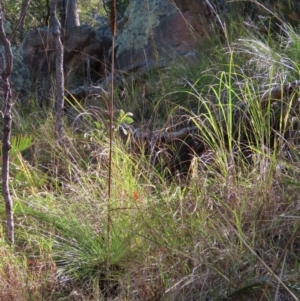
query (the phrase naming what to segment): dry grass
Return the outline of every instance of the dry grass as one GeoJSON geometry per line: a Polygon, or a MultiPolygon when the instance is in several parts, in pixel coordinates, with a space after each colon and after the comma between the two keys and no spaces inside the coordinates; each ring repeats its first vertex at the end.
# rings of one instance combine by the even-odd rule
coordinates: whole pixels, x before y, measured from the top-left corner
{"type": "MultiPolygon", "coordinates": [[[[160,73],[159,85],[166,85],[156,94],[152,91],[143,128],[149,130],[179,128],[188,124],[198,129],[193,134],[198,141],[203,141],[203,152],[192,155],[187,174],[183,177],[179,172],[165,178],[166,155],[176,157],[176,144],[168,153],[168,145],[161,143],[157,147],[157,161],[162,165],[153,164],[153,153],[149,155],[149,143],[138,145],[133,149],[116,135],[112,144],[111,195],[107,194],[107,180],[109,176],[109,144],[107,122],[101,115],[84,108],[76,109],[79,115],[69,128],[67,119],[65,144],[63,148],[56,143],[51,115],[37,120],[35,112],[23,121],[19,114],[17,120],[34,133],[34,143],[27,155],[27,161],[19,159],[13,161],[12,175],[15,201],[16,230],[16,245],[13,251],[2,239],[0,249],[0,300],[127,300],[131,301],[254,300],[299,300],[299,210],[300,174],[298,136],[298,89],[283,100],[262,108],[260,103],[261,95],[271,87],[293,81],[300,70],[298,60],[299,34],[286,26],[286,36],[279,48],[274,41],[246,37],[234,43],[229,48],[215,51],[210,57],[203,58],[199,67],[180,65],[160,73]],[[107,234],[107,217],[109,213],[111,226],[107,234]]],[[[125,102],[142,114],[139,99],[146,101],[142,85],[135,89],[133,84],[125,102]]],[[[113,123],[118,127],[120,119],[117,115],[113,123]]],[[[16,149],[16,158],[22,158],[21,153],[16,149]]],[[[154,86],[150,80],[146,84],[154,86]]]]}

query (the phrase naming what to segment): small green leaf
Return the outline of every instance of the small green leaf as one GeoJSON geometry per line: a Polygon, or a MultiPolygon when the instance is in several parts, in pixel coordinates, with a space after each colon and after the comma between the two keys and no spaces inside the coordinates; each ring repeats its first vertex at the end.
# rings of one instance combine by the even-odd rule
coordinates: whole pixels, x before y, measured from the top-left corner
{"type": "Polygon", "coordinates": [[[131,117],[127,116],[123,119],[124,124],[125,123],[128,124],[132,124],[134,121],[131,117]]]}
{"type": "Polygon", "coordinates": [[[123,118],[125,114],[125,113],[121,108],[120,113],[120,119],[124,119],[123,118]]]}
{"type": "Polygon", "coordinates": [[[101,126],[99,122],[97,121],[94,122],[94,123],[97,129],[100,129],[101,126]]]}

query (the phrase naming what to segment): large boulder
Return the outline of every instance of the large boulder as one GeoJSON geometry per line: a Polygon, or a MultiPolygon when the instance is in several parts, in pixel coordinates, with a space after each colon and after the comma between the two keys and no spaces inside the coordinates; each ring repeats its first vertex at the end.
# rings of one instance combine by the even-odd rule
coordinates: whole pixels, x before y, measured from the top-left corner
{"type": "Polygon", "coordinates": [[[189,56],[194,55],[201,46],[205,45],[211,26],[211,19],[208,23],[208,17],[211,11],[204,0],[177,0],[173,1],[165,0],[136,0],[131,1],[125,12],[121,28],[118,30],[115,42],[116,58],[116,65],[118,69],[125,71],[145,71],[155,67],[159,67],[167,65],[170,61],[179,56],[189,56]]]}
{"type": "MultiPolygon", "coordinates": [[[[13,61],[13,68],[12,73],[10,76],[11,85],[13,94],[14,100],[18,99],[23,101],[27,96],[31,86],[30,75],[29,71],[26,65],[23,61],[23,58],[19,51],[14,47],[12,47],[13,61]]],[[[5,53],[4,46],[0,42],[0,76],[4,70],[5,64],[5,53]]],[[[3,95],[4,88],[3,84],[0,79],[0,105],[1,109],[4,103],[4,93],[3,95]]],[[[12,30],[9,22],[5,21],[4,26],[5,33],[8,37],[12,32],[12,30]]]]}
{"type": "Polygon", "coordinates": [[[12,49],[13,55],[13,70],[11,75],[12,87],[13,91],[20,101],[24,102],[28,102],[27,101],[30,96],[31,85],[32,85],[30,74],[29,70],[26,64],[24,63],[23,58],[19,50],[13,47],[12,49]]]}
{"type": "Polygon", "coordinates": [[[65,41],[65,52],[64,56],[65,62],[66,83],[69,88],[73,88],[81,84],[89,84],[102,78],[105,76],[105,57],[111,45],[111,36],[108,24],[104,24],[103,26],[94,28],[87,25],[80,26],[74,29],[65,41]]]}
{"type": "MultiPolygon", "coordinates": [[[[30,90],[31,86],[30,73],[26,65],[23,61],[23,58],[15,47],[12,47],[13,61],[13,68],[12,73],[10,76],[11,85],[13,94],[14,100],[18,100],[22,102],[27,100],[30,90]]],[[[0,43],[0,74],[2,74],[4,67],[5,56],[4,55],[4,48],[0,43]]],[[[4,103],[3,87],[1,82],[0,87],[0,97],[1,101],[0,106],[2,107],[4,103]]]]}
{"type": "Polygon", "coordinates": [[[54,51],[54,44],[52,31],[47,27],[30,30],[26,35],[20,47],[20,51],[22,54],[25,64],[27,65],[32,77],[36,78],[40,76],[42,77],[48,75],[53,67],[54,51]]]}
{"type": "MultiPolygon", "coordinates": [[[[64,64],[66,83],[67,88],[71,88],[84,83],[85,80],[90,79],[97,73],[97,78],[103,76],[104,53],[109,49],[111,41],[109,31],[104,28],[93,28],[87,25],[83,25],[74,29],[69,35],[64,38],[64,64]]],[[[55,67],[55,49],[52,31],[52,28],[37,28],[29,31],[26,36],[20,48],[24,61],[28,67],[32,77],[40,81],[52,74],[55,67]]]]}
{"type": "MultiPolygon", "coordinates": [[[[154,68],[168,65],[173,59],[179,56],[195,59],[199,48],[204,46],[210,31],[212,22],[211,15],[211,10],[207,5],[205,0],[177,0],[173,1],[165,0],[132,0],[126,10],[124,16],[118,23],[118,29],[115,41],[116,59],[116,69],[127,72],[144,72],[154,68]]],[[[102,20],[98,27],[93,27],[86,25],[78,26],[64,38],[64,45],[65,49],[64,56],[65,80],[66,88],[70,90],[80,86],[98,82],[105,79],[106,71],[110,58],[108,51],[111,45],[111,35],[108,23],[102,20]]],[[[49,90],[52,84],[52,76],[55,65],[55,53],[52,30],[51,28],[38,28],[28,32],[21,46],[23,57],[33,79],[37,79],[41,91],[49,90]]]]}

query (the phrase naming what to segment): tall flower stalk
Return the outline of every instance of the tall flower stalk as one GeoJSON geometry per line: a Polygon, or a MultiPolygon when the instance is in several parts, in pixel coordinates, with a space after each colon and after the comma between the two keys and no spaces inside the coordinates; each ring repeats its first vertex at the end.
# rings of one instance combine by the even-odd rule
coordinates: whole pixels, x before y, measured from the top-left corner
{"type": "Polygon", "coordinates": [[[114,108],[113,110],[114,104],[114,59],[115,55],[114,48],[114,41],[116,33],[116,0],[112,0],[111,5],[110,23],[112,36],[111,69],[111,89],[110,94],[109,117],[109,167],[108,184],[108,188],[107,223],[107,236],[108,250],[110,250],[111,240],[110,238],[111,234],[112,221],[111,214],[111,201],[112,179],[112,159],[113,137],[113,126],[114,108]]]}

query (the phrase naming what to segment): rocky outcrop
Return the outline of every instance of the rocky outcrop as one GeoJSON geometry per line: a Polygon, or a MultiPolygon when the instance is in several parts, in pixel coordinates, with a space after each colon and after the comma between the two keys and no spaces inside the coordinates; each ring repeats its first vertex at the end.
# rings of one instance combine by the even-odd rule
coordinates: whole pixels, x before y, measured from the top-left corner
{"type": "MultiPolygon", "coordinates": [[[[88,85],[105,77],[105,66],[107,63],[105,58],[111,44],[111,39],[109,27],[107,22],[100,27],[93,27],[86,25],[78,26],[63,39],[64,47],[64,58],[65,86],[68,91],[82,85],[88,85]]],[[[55,70],[55,50],[52,31],[52,28],[46,27],[30,30],[27,34],[20,47],[20,52],[22,55],[25,65],[29,68],[30,76],[26,77],[31,79],[36,90],[34,91],[36,99],[39,104],[48,106],[53,98],[53,74],[55,70]]]]}
{"type": "MultiPolygon", "coordinates": [[[[123,18],[119,21],[117,34],[115,42],[117,69],[127,72],[137,71],[144,72],[156,67],[165,66],[176,57],[181,56],[191,57],[196,56],[197,49],[205,44],[210,29],[211,19],[208,23],[209,9],[203,0],[178,0],[174,1],[164,0],[135,0],[130,2],[126,10],[123,18]]],[[[77,27],[64,40],[65,50],[65,71],[67,88],[71,88],[87,82],[99,82],[105,75],[104,68],[109,60],[108,50],[110,46],[111,40],[109,25],[102,22],[101,26],[95,28],[85,25],[77,27]]],[[[40,28],[29,31],[21,46],[21,50],[26,64],[34,77],[43,78],[54,70],[54,54],[53,37],[51,28],[40,28]]]]}
{"type": "MultiPolygon", "coordinates": [[[[26,65],[23,61],[23,57],[22,56],[16,47],[12,47],[13,61],[13,68],[12,73],[10,76],[11,85],[14,98],[24,100],[29,92],[31,86],[30,75],[29,71],[26,65]]],[[[0,73],[1,75],[4,69],[5,59],[5,51],[3,46],[0,42],[0,73]]],[[[12,33],[11,25],[5,20],[4,25],[5,34],[8,36],[12,33]]],[[[1,109],[4,103],[3,88],[0,82],[0,107],[1,109]]]]}
{"type": "MultiPolygon", "coordinates": [[[[100,28],[93,28],[87,25],[83,25],[74,29],[64,41],[65,50],[64,55],[65,73],[67,88],[71,88],[94,76],[93,71],[99,77],[103,76],[104,53],[109,50],[111,39],[109,34],[108,25],[100,28]]],[[[21,51],[25,63],[28,67],[32,76],[39,79],[49,75],[53,71],[55,55],[52,30],[51,28],[38,28],[28,32],[21,46],[21,51]]]]}
{"type": "Polygon", "coordinates": [[[65,65],[66,83],[69,89],[84,83],[89,84],[102,78],[105,77],[105,70],[107,63],[105,57],[111,45],[111,37],[108,24],[104,24],[104,26],[97,28],[93,28],[87,25],[80,26],[73,30],[69,37],[65,41],[65,65]]]}
{"type": "Polygon", "coordinates": [[[206,18],[209,14],[209,9],[203,0],[178,0],[174,1],[164,0],[136,0],[131,1],[125,12],[123,20],[121,22],[123,25],[118,30],[115,43],[116,49],[116,65],[118,69],[128,72],[133,71],[147,71],[155,67],[160,67],[166,65],[175,58],[179,56],[195,56],[198,48],[205,45],[212,24],[206,18]]]}
{"type": "MultiPolygon", "coordinates": [[[[31,87],[30,73],[26,65],[23,61],[23,57],[15,47],[12,47],[13,59],[13,69],[12,73],[10,77],[12,87],[12,91],[15,99],[22,101],[26,101],[28,95],[31,87]]],[[[4,69],[4,48],[0,43],[0,75],[4,69]]],[[[0,96],[1,102],[0,106],[2,107],[3,103],[3,96],[1,86],[0,87],[0,96]]]]}
{"type": "Polygon", "coordinates": [[[28,32],[20,47],[20,51],[22,54],[25,64],[27,65],[32,77],[47,76],[53,67],[54,51],[54,45],[52,32],[49,28],[45,27],[43,28],[33,29],[28,32]]]}
{"type": "MultiPolygon", "coordinates": [[[[204,0],[177,0],[173,1],[165,0],[132,0],[127,8],[123,17],[118,23],[117,35],[115,41],[116,69],[120,70],[122,74],[146,72],[154,68],[165,66],[179,56],[188,58],[196,59],[199,47],[204,46],[207,40],[207,36],[210,30],[212,21],[209,14],[210,8],[206,6],[204,0]]],[[[105,82],[106,72],[109,68],[110,56],[109,50],[111,43],[111,35],[109,26],[106,20],[101,19],[96,28],[86,25],[78,26],[63,39],[65,49],[64,56],[65,84],[67,89],[71,90],[79,86],[88,86],[92,84],[105,82]]],[[[52,31],[52,27],[29,30],[20,48],[25,63],[28,67],[32,79],[37,82],[39,86],[38,90],[42,92],[41,99],[45,98],[45,92],[50,90],[53,83],[53,76],[55,55],[52,31]]]]}
{"type": "Polygon", "coordinates": [[[11,76],[12,85],[13,93],[16,93],[18,97],[21,101],[27,101],[28,95],[30,94],[31,84],[31,78],[29,70],[25,63],[24,64],[23,58],[21,54],[17,49],[13,48],[13,70],[11,76]]]}
{"type": "MultiPolygon", "coordinates": [[[[145,73],[152,69],[167,66],[178,57],[185,58],[192,63],[196,60],[200,49],[205,48],[212,34],[216,34],[215,25],[220,23],[216,20],[216,14],[226,21],[226,15],[233,12],[253,18],[260,14],[258,10],[259,6],[254,3],[230,2],[223,0],[214,0],[210,1],[202,0],[131,0],[122,18],[118,21],[117,34],[115,40],[115,50],[116,68],[122,76],[129,74],[145,73]],[[252,16],[254,11],[256,16],[252,16]]],[[[110,28],[106,19],[100,17],[100,22],[95,16],[96,28],[86,25],[78,26],[65,37],[64,41],[65,51],[64,55],[65,65],[66,89],[73,89],[79,86],[103,82],[103,87],[109,80],[109,76],[105,82],[106,72],[109,68],[111,52],[108,51],[111,44],[110,28]]],[[[44,81],[47,76],[51,75],[54,67],[54,55],[53,38],[51,28],[40,28],[29,31],[21,47],[21,52],[32,77],[44,81]]]]}

